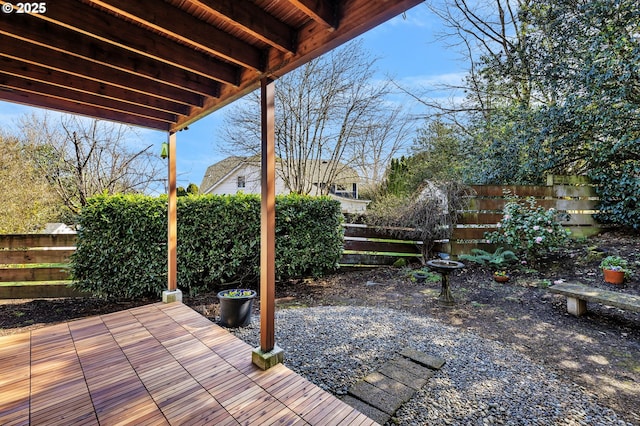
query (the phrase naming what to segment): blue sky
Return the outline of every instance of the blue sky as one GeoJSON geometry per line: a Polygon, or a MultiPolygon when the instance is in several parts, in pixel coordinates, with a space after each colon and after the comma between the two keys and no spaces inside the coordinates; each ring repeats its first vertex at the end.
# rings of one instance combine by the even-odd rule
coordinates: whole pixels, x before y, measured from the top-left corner
{"type": "MultiPolygon", "coordinates": [[[[418,92],[433,88],[437,83],[444,82],[459,81],[466,67],[459,59],[457,52],[445,48],[444,43],[438,40],[440,21],[429,10],[423,3],[361,36],[366,50],[374,57],[378,58],[377,66],[380,79],[389,75],[406,87],[418,92]]],[[[222,159],[226,155],[219,149],[219,145],[216,141],[225,111],[222,109],[202,119],[177,135],[177,155],[178,185],[186,187],[191,181],[199,185],[208,166],[222,159]]],[[[27,113],[44,111],[15,104],[0,102],[0,127],[13,129],[17,119],[27,113]]],[[[140,128],[141,136],[145,143],[157,144],[159,153],[161,143],[166,141],[166,134],[140,128]]],[[[415,113],[420,113],[420,106],[408,98],[399,100],[415,113]]]]}

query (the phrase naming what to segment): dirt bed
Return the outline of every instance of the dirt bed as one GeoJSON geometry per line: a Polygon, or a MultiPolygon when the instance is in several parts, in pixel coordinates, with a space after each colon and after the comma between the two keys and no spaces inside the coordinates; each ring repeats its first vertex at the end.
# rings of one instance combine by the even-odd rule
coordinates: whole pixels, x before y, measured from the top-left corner
{"type": "MultiPolygon", "coordinates": [[[[590,303],[588,313],[579,319],[567,314],[565,298],[548,292],[546,288],[556,280],[574,281],[640,296],[640,236],[609,233],[573,246],[539,262],[534,271],[513,271],[510,281],[504,285],[494,282],[489,271],[470,264],[451,276],[452,291],[457,303],[452,307],[444,307],[437,303],[440,286],[439,282],[415,283],[406,269],[386,268],[362,271],[345,271],[319,279],[296,280],[278,284],[276,297],[278,309],[324,305],[353,305],[386,307],[436,318],[445,323],[503,343],[542,363],[567,380],[577,383],[596,396],[602,404],[609,406],[630,422],[640,425],[640,314],[590,303]],[[619,254],[636,264],[637,273],[620,288],[604,283],[598,269],[599,259],[592,255],[594,246],[601,253],[619,254]]],[[[0,301],[0,335],[15,333],[74,318],[116,311],[152,301],[123,302],[116,303],[87,299],[57,299],[49,300],[0,301]]],[[[184,302],[213,320],[217,315],[217,302],[215,292],[197,297],[186,297],[184,302]]]]}

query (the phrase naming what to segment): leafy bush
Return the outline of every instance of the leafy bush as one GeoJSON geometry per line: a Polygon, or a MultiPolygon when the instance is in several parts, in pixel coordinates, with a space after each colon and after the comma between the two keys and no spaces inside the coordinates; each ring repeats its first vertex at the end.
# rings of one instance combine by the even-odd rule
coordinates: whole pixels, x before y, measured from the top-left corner
{"type": "Polygon", "coordinates": [[[128,298],[158,294],[166,287],[167,275],[167,250],[166,246],[167,224],[166,215],[167,197],[153,198],[140,195],[119,195],[115,196],[99,195],[89,199],[79,216],[77,240],[77,248],[71,259],[71,271],[77,288],[100,297],[109,298],[119,297],[128,298]]]}
{"type": "Polygon", "coordinates": [[[521,253],[530,261],[534,261],[536,257],[563,246],[567,243],[570,232],[564,229],[559,222],[559,213],[554,209],[546,209],[537,205],[534,197],[529,197],[524,200],[512,196],[503,209],[504,214],[502,220],[498,224],[498,230],[485,235],[491,243],[505,245],[516,253],[521,253]]]}
{"type": "Polygon", "coordinates": [[[344,245],[342,223],[343,219],[339,202],[327,197],[315,197],[291,194],[283,197],[278,197],[276,201],[276,275],[278,279],[306,275],[321,276],[325,271],[337,269],[344,245]]]}
{"type": "MultiPolygon", "coordinates": [[[[156,198],[138,195],[119,195],[93,197],[81,213],[76,252],[72,258],[71,266],[76,288],[104,297],[125,297],[130,298],[159,295],[167,286],[167,218],[167,196],[156,198]]],[[[178,285],[182,290],[193,294],[214,289],[217,285],[239,283],[256,284],[260,270],[260,199],[255,195],[216,196],[208,195],[178,198],[178,245],[177,249],[178,285]]],[[[276,276],[280,279],[310,274],[318,275],[335,268],[342,252],[343,243],[339,203],[326,197],[314,197],[292,195],[276,198],[276,276]]]]}
{"type": "Polygon", "coordinates": [[[256,283],[259,273],[260,239],[260,200],[258,196],[241,194],[217,196],[194,196],[178,198],[178,244],[177,253],[178,275],[178,285],[192,293],[208,291],[216,285],[236,283],[256,283]]]}
{"type": "Polygon", "coordinates": [[[594,216],[600,223],[612,223],[640,230],[640,183],[640,160],[626,161],[622,159],[617,160],[612,154],[612,160],[608,163],[595,167],[590,172],[590,176],[596,184],[596,191],[600,199],[598,207],[599,213],[594,216]]]}

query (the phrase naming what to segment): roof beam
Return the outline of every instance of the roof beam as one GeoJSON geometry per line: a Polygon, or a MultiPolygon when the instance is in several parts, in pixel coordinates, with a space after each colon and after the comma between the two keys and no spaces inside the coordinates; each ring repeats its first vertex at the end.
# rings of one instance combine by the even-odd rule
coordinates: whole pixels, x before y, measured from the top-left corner
{"type": "Polygon", "coordinates": [[[108,110],[92,106],[29,92],[25,92],[0,86],[0,96],[4,100],[31,106],[37,105],[38,107],[91,117],[97,117],[102,119],[165,131],[169,131],[170,127],[168,123],[148,118],[133,115],[116,111],[108,110]]]}
{"type": "Polygon", "coordinates": [[[322,24],[324,26],[335,29],[338,25],[338,18],[335,1],[323,0],[287,0],[295,7],[303,12],[317,22],[322,24]]]}
{"type": "Polygon", "coordinates": [[[190,0],[202,7],[204,7],[218,18],[262,41],[283,52],[293,53],[295,49],[296,31],[271,15],[266,13],[252,2],[247,0],[190,0]]]}
{"type": "Polygon", "coordinates": [[[107,2],[98,0],[90,0],[106,10],[125,16],[134,21],[176,38],[185,43],[196,47],[225,60],[255,70],[264,70],[265,65],[262,52],[258,49],[181,10],[161,1],[154,2],[151,8],[148,3],[128,0],[111,0],[107,2]]]}
{"type": "MultiPolygon", "coordinates": [[[[390,5],[384,1],[358,0],[344,2],[344,7],[340,10],[341,21],[335,31],[327,31],[326,25],[313,20],[299,32],[298,49],[295,56],[284,54],[276,50],[272,50],[268,61],[269,67],[266,74],[277,78],[344,43],[360,35],[370,29],[423,2],[425,0],[403,0],[395,1],[390,5]]],[[[190,117],[180,118],[172,130],[179,130],[213,111],[217,110],[251,92],[260,86],[260,77],[256,77],[250,74],[245,74],[242,81],[237,88],[223,87],[219,98],[206,100],[203,108],[194,108],[190,117]]]]}
{"type": "MultiPolygon", "coordinates": [[[[57,0],[49,3],[46,14],[26,15],[34,19],[42,19],[133,52],[201,75],[221,81],[219,75],[223,72],[231,75],[225,83],[237,85],[241,68],[212,57],[208,54],[192,49],[185,45],[167,38],[158,36],[155,32],[145,29],[135,24],[117,17],[103,10],[72,0],[57,0]]],[[[12,19],[18,15],[12,14],[12,19]]]]}
{"type": "MultiPolygon", "coordinates": [[[[148,78],[207,96],[218,96],[220,88],[220,83],[212,78],[208,78],[120,48],[116,48],[105,42],[84,35],[41,19],[34,19],[28,15],[16,15],[3,21],[0,33],[18,35],[21,39],[64,52],[92,61],[124,71],[148,78]]],[[[236,72],[217,76],[232,79],[237,78],[236,72]]]]}
{"type": "Polygon", "coordinates": [[[190,109],[186,105],[156,97],[100,82],[83,78],[70,78],[71,75],[55,70],[0,56],[0,73],[21,77],[27,79],[70,89],[85,93],[98,95],[109,99],[120,100],[136,105],[142,106],[169,113],[180,115],[189,115],[190,109]]]}
{"type": "MultiPolygon", "coordinates": [[[[342,7],[339,12],[339,23],[334,32],[327,31],[324,24],[313,21],[299,31],[298,50],[294,58],[276,53],[268,59],[269,66],[267,73],[279,77],[317,57],[349,41],[382,23],[394,17],[423,2],[425,0],[400,0],[391,2],[383,1],[359,0],[341,2],[342,7]]],[[[224,96],[224,89],[220,96],[224,96]]]]}
{"type": "Polygon", "coordinates": [[[45,67],[72,75],[110,84],[130,90],[134,90],[157,97],[181,103],[186,105],[201,106],[203,101],[203,96],[171,86],[164,85],[142,77],[106,67],[100,64],[92,62],[60,52],[54,51],[45,47],[25,42],[19,39],[14,39],[0,34],[0,45],[3,45],[2,56],[45,67]]]}
{"type": "Polygon", "coordinates": [[[130,104],[103,97],[98,95],[79,92],[62,87],[41,82],[17,77],[0,72],[0,86],[10,89],[16,89],[23,92],[28,92],[66,100],[92,106],[139,116],[169,123],[173,123],[177,121],[176,115],[160,111],[137,105],[130,104]]]}

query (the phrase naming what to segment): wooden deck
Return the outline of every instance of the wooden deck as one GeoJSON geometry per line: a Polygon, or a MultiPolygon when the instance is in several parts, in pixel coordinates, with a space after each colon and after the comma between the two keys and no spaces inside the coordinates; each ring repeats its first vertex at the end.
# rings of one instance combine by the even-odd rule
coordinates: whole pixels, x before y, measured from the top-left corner
{"type": "Polygon", "coordinates": [[[251,364],[251,347],[181,303],[164,304],[160,303],[115,313],[78,320],[15,335],[0,337],[0,425],[118,425],[122,424],[149,425],[281,425],[375,425],[375,422],[282,365],[263,372],[251,364]]]}

